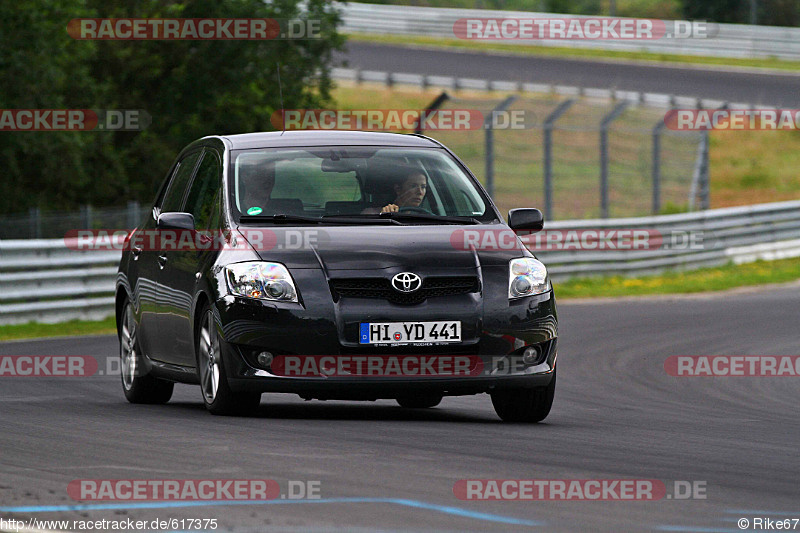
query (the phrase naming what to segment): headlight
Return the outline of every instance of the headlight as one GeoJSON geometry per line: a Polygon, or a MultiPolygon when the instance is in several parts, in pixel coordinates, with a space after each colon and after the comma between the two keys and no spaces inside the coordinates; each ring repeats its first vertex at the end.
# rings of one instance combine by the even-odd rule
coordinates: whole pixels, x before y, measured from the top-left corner
{"type": "Polygon", "coordinates": [[[545,265],[536,259],[530,258],[520,258],[509,261],[509,298],[513,299],[543,293],[551,289],[545,265]]]}
{"type": "Polygon", "coordinates": [[[265,300],[297,302],[297,293],[292,279],[286,267],[278,263],[262,262],[247,262],[229,265],[225,268],[229,288],[232,294],[245,297],[265,300]]]}

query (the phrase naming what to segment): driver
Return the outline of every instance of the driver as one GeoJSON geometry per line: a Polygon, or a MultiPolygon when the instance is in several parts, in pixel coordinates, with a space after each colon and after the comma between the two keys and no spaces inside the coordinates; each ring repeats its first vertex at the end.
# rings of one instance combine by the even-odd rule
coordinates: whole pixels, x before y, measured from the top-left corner
{"type": "Polygon", "coordinates": [[[393,212],[397,212],[402,207],[419,207],[423,200],[427,191],[427,178],[420,170],[413,170],[407,175],[403,181],[394,185],[394,189],[396,196],[395,200],[381,209],[380,213],[393,212]]]}

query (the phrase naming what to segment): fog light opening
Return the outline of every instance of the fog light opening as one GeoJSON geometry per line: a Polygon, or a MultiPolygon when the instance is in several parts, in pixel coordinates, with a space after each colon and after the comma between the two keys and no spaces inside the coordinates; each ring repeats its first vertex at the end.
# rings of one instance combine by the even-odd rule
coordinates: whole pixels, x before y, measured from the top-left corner
{"type": "Polygon", "coordinates": [[[267,351],[265,351],[258,354],[257,357],[258,364],[263,367],[269,367],[273,361],[274,357],[272,353],[267,351]]]}
{"type": "Polygon", "coordinates": [[[541,352],[538,346],[528,346],[524,351],[522,356],[522,360],[524,364],[528,365],[532,365],[536,363],[539,359],[541,352]]]}

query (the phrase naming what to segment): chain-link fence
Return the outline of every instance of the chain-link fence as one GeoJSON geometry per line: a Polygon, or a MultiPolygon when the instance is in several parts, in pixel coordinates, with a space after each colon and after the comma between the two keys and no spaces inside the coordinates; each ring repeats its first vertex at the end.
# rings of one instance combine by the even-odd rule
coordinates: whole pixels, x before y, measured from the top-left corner
{"type": "Polygon", "coordinates": [[[686,211],[693,207],[707,208],[707,148],[699,151],[704,134],[697,132],[678,132],[663,128],[666,109],[632,105],[625,102],[576,96],[536,95],[516,96],[510,104],[504,96],[493,99],[459,96],[444,101],[442,109],[476,109],[488,118],[498,106],[507,105],[503,118],[495,122],[508,122],[516,110],[523,119],[524,127],[423,132],[446,144],[475,172],[504,212],[513,207],[533,206],[542,209],[548,219],[570,219],[637,216],[686,211]],[[700,199],[689,198],[693,193],[700,199]]]}

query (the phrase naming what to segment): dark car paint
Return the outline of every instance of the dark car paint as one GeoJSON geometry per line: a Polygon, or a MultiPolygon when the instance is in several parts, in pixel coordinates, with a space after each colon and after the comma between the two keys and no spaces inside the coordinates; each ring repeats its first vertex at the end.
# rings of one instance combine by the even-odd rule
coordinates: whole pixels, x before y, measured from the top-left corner
{"type": "MultiPolygon", "coordinates": [[[[513,250],[481,251],[459,249],[449,241],[455,230],[471,228],[509,230],[490,201],[496,222],[477,226],[438,225],[378,226],[327,225],[299,227],[306,231],[313,229],[320,238],[312,249],[254,249],[239,231],[245,234],[256,227],[235,225],[228,201],[222,203],[221,230],[232,232],[235,249],[209,251],[123,252],[117,286],[118,313],[125,296],[132,301],[147,370],[160,378],[197,384],[195,350],[198,313],[206,303],[212,305],[218,325],[229,383],[234,390],[295,392],[310,397],[355,397],[367,399],[393,396],[411,386],[452,394],[470,394],[507,386],[540,387],[550,383],[557,353],[557,313],[552,290],[544,294],[508,301],[508,260],[533,255],[520,244],[513,250]],[[352,332],[359,321],[415,321],[424,320],[462,320],[463,341],[458,349],[483,358],[488,375],[465,378],[290,378],[273,376],[253,364],[247,353],[267,349],[280,353],[326,355],[363,352],[352,332]],[[471,273],[480,279],[480,293],[432,298],[418,305],[400,305],[380,300],[333,301],[329,282],[333,277],[389,276],[407,269],[421,275],[471,273]],[[229,295],[223,265],[260,259],[282,263],[290,270],[299,294],[299,303],[254,300],[229,295]],[[541,362],[513,375],[489,375],[498,358],[509,355],[520,344],[540,344],[546,349],[541,362]]],[[[215,150],[222,158],[222,193],[228,199],[229,152],[234,149],[271,147],[351,145],[428,147],[447,150],[438,143],[422,136],[345,132],[288,132],[203,138],[184,148],[175,163],[194,149],[215,150]]],[[[174,164],[157,196],[154,210],[139,230],[155,230],[166,183],[175,168],[174,164]]],[[[298,231],[298,227],[264,224],[257,229],[276,233],[298,231]]],[[[460,160],[448,151],[459,162],[484,196],[484,190],[460,160]]],[[[424,353],[448,353],[453,347],[434,347],[424,353]]],[[[387,353],[384,347],[369,353],[387,353]]]]}

